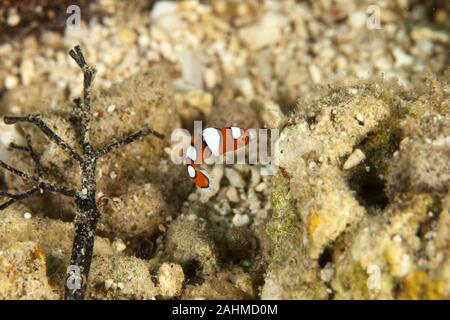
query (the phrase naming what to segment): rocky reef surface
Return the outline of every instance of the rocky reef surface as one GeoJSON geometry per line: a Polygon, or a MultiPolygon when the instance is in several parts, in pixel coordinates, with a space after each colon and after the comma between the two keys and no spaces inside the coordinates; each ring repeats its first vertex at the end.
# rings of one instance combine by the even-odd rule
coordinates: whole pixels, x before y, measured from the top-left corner
{"type": "Polygon", "coordinates": [[[277,154],[280,169],[274,180],[272,194],[273,212],[267,228],[274,250],[268,269],[261,298],[274,299],[320,298],[351,299],[414,299],[449,298],[449,245],[448,236],[450,165],[450,127],[448,86],[429,78],[428,92],[406,91],[390,82],[378,81],[336,88],[315,102],[298,105],[296,112],[285,124],[278,142],[277,154]]]}

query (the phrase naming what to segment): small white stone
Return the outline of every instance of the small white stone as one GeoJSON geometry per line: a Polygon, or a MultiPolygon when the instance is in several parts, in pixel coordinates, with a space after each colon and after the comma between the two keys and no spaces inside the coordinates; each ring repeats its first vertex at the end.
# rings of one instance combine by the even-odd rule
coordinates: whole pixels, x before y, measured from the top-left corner
{"type": "Polygon", "coordinates": [[[115,282],[111,279],[106,279],[108,280],[105,280],[104,284],[105,290],[107,290],[111,289],[114,283],[115,282]]]}
{"type": "Polygon", "coordinates": [[[181,70],[183,80],[188,84],[192,85],[196,88],[201,89],[203,88],[203,69],[204,69],[202,56],[197,53],[192,52],[188,51],[182,51],[177,54],[178,59],[181,70]]]}
{"type": "Polygon", "coordinates": [[[20,23],[21,19],[19,15],[15,9],[14,10],[10,10],[9,14],[7,18],[7,25],[12,27],[16,26],[20,23]]]}
{"type": "Polygon", "coordinates": [[[240,198],[238,193],[235,187],[229,187],[226,192],[226,195],[229,201],[234,203],[238,203],[240,200],[240,198]]]}
{"type": "Polygon", "coordinates": [[[261,203],[254,193],[250,188],[249,193],[249,194],[247,202],[251,211],[251,214],[256,215],[261,206],[261,203]]]}
{"type": "Polygon", "coordinates": [[[259,192],[263,192],[267,187],[267,184],[264,182],[259,183],[255,188],[255,191],[261,193],[259,192]]]}
{"type": "Polygon", "coordinates": [[[141,34],[138,38],[138,43],[140,47],[148,47],[150,43],[150,39],[148,35],[146,34],[141,34]]]}
{"type": "Polygon", "coordinates": [[[261,180],[261,178],[260,169],[253,166],[251,168],[251,176],[249,186],[251,187],[255,187],[261,180]]]}
{"type": "Polygon", "coordinates": [[[159,18],[161,18],[168,15],[177,13],[177,5],[175,2],[169,1],[157,1],[153,7],[152,11],[150,12],[150,16],[151,20],[155,20],[159,18]]]}
{"type": "Polygon", "coordinates": [[[397,67],[407,66],[411,65],[414,61],[414,58],[406,53],[405,53],[403,49],[399,47],[395,47],[393,50],[393,54],[395,58],[395,63],[397,67]]]}
{"type": "Polygon", "coordinates": [[[249,224],[250,220],[247,214],[237,214],[233,217],[232,221],[234,226],[239,227],[245,226],[249,224]]]}
{"type": "Polygon", "coordinates": [[[248,78],[239,78],[234,80],[234,85],[236,90],[244,97],[249,99],[253,98],[255,94],[254,92],[253,85],[250,79],[248,78]]]}
{"type": "Polygon", "coordinates": [[[329,282],[333,279],[334,275],[335,272],[332,264],[330,263],[328,263],[320,272],[320,276],[321,280],[325,282],[329,282]]]}
{"type": "Polygon", "coordinates": [[[317,84],[321,82],[322,79],[322,75],[320,70],[318,66],[314,64],[310,64],[309,66],[309,70],[311,77],[312,81],[317,84]]]}
{"type": "Polygon", "coordinates": [[[403,277],[407,275],[410,269],[411,261],[411,260],[408,254],[403,254],[400,259],[400,261],[397,267],[398,271],[397,269],[396,275],[400,277],[403,277]]]}
{"type": "Polygon", "coordinates": [[[247,268],[251,266],[251,262],[247,260],[242,260],[240,263],[242,266],[247,268]]]}
{"type": "Polygon", "coordinates": [[[216,85],[216,76],[214,70],[210,68],[206,68],[204,71],[203,78],[206,88],[211,89],[216,85]]]}
{"type": "Polygon", "coordinates": [[[11,75],[7,75],[4,80],[4,85],[6,89],[11,90],[9,89],[14,89],[18,84],[19,83],[19,79],[15,76],[11,75]]]}
{"type": "Polygon", "coordinates": [[[344,171],[345,170],[348,170],[356,166],[363,161],[366,157],[364,153],[359,149],[355,149],[352,154],[348,157],[343,166],[344,171]]]}
{"type": "Polygon", "coordinates": [[[25,212],[24,215],[24,219],[28,220],[28,218],[29,220],[32,216],[30,212],[25,212]]]}
{"type": "Polygon", "coordinates": [[[123,252],[126,248],[126,244],[120,239],[116,239],[112,244],[113,249],[114,248],[117,253],[123,252]]]}
{"type": "Polygon", "coordinates": [[[117,178],[117,175],[113,170],[110,174],[110,178],[113,179],[113,180],[117,178]]]}
{"type": "Polygon", "coordinates": [[[20,72],[22,84],[27,87],[31,82],[35,71],[34,64],[32,60],[28,58],[23,60],[20,66],[20,72]]]}
{"type": "Polygon", "coordinates": [[[117,287],[119,290],[123,290],[124,288],[124,284],[122,282],[118,282],[120,283],[117,283],[117,287]]]}
{"type": "Polygon", "coordinates": [[[107,112],[110,113],[114,112],[116,108],[116,107],[113,103],[111,106],[110,104],[107,108],[107,112]]]}
{"type": "Polygon", "coordinates": [[[274,11],[269,11],[256,23],[239,29],[238,35],[240,39],[249,49],[254,50],[258,50],[271,45],[275,45],[283,36],[283,31],[288,23],[286,17],[274,11]]]}
{"type": "Polygon", "coordinates": [[[362,123],[364,122],[364,117],[361,115],[363,114],[357,113],[355,117],[356,119],[357,120],[362,123]]]}
{"type": "Polygon", "coordinates": [[[364,27],[366,22],[367,16],[365,12],[363,11],[356,11],[350,15],[349,21],[351,26],[356,29],[356,28],[360,28],[364,27]]]}
{"type": "Polygon", "coordinates": [[[15,105],[11,105],[13,106],[10,106],[10,112],[14,114],[18,114],[21,113],[21,109],[22,110],[19,106],[15,105]]]}
{"type": "Polygon", "coordinates": [[[238,172],[233,169],[229,168],[225,168],[225,175],[227,179],[230,183],[233,186],[237,188],[244,188],[245,186],[245,182],[244,180],[238,172]]]}

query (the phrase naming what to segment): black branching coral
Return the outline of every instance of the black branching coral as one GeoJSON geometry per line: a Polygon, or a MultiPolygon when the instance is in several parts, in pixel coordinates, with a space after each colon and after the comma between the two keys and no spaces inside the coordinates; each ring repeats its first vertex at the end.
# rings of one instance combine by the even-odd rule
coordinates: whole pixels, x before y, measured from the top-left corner
{"type": "Polygon", "coordinates": [[[6,199],[0,206],[0,211],[19,201],[23,200],[38,192],[47,191],[58,193],[74,199],[77,210],[75,217],[75,234],[72,251],[70,267],[68,267],[67,284],[65,294],[65,299],[83,299],[85,294],[88,276],[93,253],[94,242],[97,225],[100,215],[96,202],[96,168],[98,159],[123,146],[150,135],[163,139],[163,135],[146,126],[140,130],[120,140],[115,140],[111,143],[98,149],[92,148],[90,127],[92,114],[91,109],[91,94],[92,84],[96,71],[95,67],[88,65],[79,46],[77,46],[68,52],[82,70],[84,78],[82,97],[74,101],[74,115],[79,118],[80,130],[80,142],[82,152],[80,153],[58,136],[44,121],[39,115],[31,115],[16,117],[4,117],[4,123],[11,125],[21,123],[29,123],[35,126],[79,164],[82,178],[80,190],[74,190],[54,184],[44,179],[39,153],[33,148],[31,136],[26,136],[26,146],[11,144],[10,148],[29,154],[35,165],[34,174],[30,174],[15,168],[0,160],[0,167],[30,184],[29,189],[19,193],[0,192],[0,197],[6,199]]]}

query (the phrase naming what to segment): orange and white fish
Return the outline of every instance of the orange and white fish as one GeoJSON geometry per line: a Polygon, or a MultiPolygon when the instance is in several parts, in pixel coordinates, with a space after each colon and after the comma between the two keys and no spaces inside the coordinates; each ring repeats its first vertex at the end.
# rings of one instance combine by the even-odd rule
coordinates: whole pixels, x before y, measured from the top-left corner
{"type": "Polygon", "coordinates": [[[236,127],[229,127],[227,128],[207,128],[203,130],[201,136],[197,135],[192,138],[191,142],[186,151],[186,158],[185,162],[190,179],[200,188],[205,191],[210,191],[210,178],[206,171],[199,168],[202,162],[212,156],[219,156],[236,150],[247,145],[250,141],[254,139],[253,132],[236,127]]]}

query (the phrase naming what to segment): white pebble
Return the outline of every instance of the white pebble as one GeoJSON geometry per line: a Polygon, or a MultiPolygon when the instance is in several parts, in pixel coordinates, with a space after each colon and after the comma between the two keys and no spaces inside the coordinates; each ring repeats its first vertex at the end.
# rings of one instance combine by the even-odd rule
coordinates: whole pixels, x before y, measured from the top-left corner
{"type": "Polygon", "coordinates": [[[407,66],[412,64],[414,60],[413,57],[404,52],[402,48],[398,47],[395,47],[393,50],[393,54],[395,58],[395,63],[397,67],[407,66]]]}
{"type": "Polygon", "coordinates": [[[105,290],[109,290],[113,285],[113,283],[114,283],[112,279],[108,279],[106,280],[105,280],[104,284],[105,290]]]}
{"type": "Polygon", "coordinates": [[[216,76],[214,70],[210,68],[206,68],[204,71],[203,78],[205,84],[208,89],[213,89],[216,84],[216,76]]]}
{"type": "Polygon", "coordinates": [[[107,108],[107,112],[110,113],[114,112],[116,108],[116,106],[114,105],[109,105],[107,108]]]}
{"type": "Polygon", "coordinates": [[[234,225],[234,226],[238,227],[245,226],[249,224],[250,220],[247,214],[242,214],[244,215],[238,214],[237,214],[233,217],[232,221],[234,225]]]}
{"type": "Polygon", "coordinates": [[[318,66],[314,64],[312,64],[309,66],[309,70],[311,77],[312,81],[317,84],[321,82],[322,78],[322,75],[320,70],[318,66]]]}
{"type": "Polygon", "coordinates": [[[400,243],[402,242],[402,237],[399,235],[395,235],[393,239],[395,241],[393,242],[400,243]]]}
{"type": "Polygon", "coordinates": [[[21,64],[20,67],[20,72],[22,84],[25,86],[27,86],[31,83],[35,70],[33,61],[30,59],[24,59],[21,64]]]}
{"type": "Polygon", "coordinates": [[[15,76],[11,75],[7,75],[9,76],[6,76],[4,81],[4,85],[6,89],[11,89],[15,88],[18,84],[19,83],[19,79],[15,76]]]}
{"type": "Polygon", "coordinates": [[[356,29],[357,28],[361,28],[365,25],[367,17],[366,13],[362,11],[356,11],[350,15],[350,17],[349,21],[351,26],[356,29]]]}
{"type": "Polygon", "coordinates": [[[229,201],[234,203],[238,203],[240,200],[239,194],[238,193],[236,189],[237,188],[231,187],[230,186],[226,192],[226,195],[229,201]]]}
{"type": "Polygon", "coordinates": [[[245,182],[244,180],[238,172],[230,168],[225,168],[225,175],[227,179],[230,183],[233,186],[237,188],[244,188],[245,186],[245,182]]]}
{"type": "Polygon", "coordinates": [[[250,79],[248,78],[239,78],[234,80],[234,85],[236,90],[244,97],[249,99],[253,98],[255,94],[254,92],[253,85],[250,79]]]}
{"type": "Polygon", "coordinates": [[[141,34],[138,38],[138,43],[140,47],[148,47],[150,43],[150,39],[148,35],[146,34],[141,34]]]}
{"type": "Polygon", "coordinates": [[[363,161],[366,157],[364,153],[359,149],[355,149],[352,154],[348,157],[343,166],[343,169],[346,170],[350,169],[356,166],[363,161]]]}
{"type": "Polygon", "coordinates": [[[259,192],[263,192],[267,187],[266,183],[264,182],[259,183],[255,188],[255,191],[261,193],[259,192]]]}
{"type": "Polygon", "coordinates": [[[7,25],[12,27],[16,26],[20,23],[21,19],[16,10],[11,10],[9,13],[7,20],[7,25]]]}
{"type": "Polygon", "coordinates": [[[364,121],[364,117],[361,115],[363,114],[357,113],[355,117],[357,121],[361,122],[362,124],[364,121]]]}
{"type": "Polygon", "coordinates": [[[120,239],[116,239],[112,244],[113,249],[114,248],[117,253],[123,252],[126,248],[126,244],[120,239]]]}
{"type": "Polygon", "coordinates": [[[24,215],[24,219],[28,220],[28,218],[29,220],[32,216],[30,212],[25,212],[24,215]]]}

